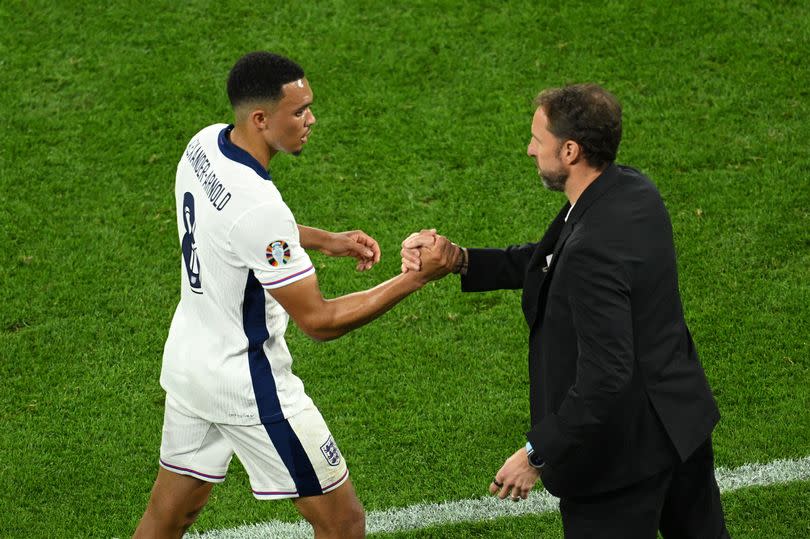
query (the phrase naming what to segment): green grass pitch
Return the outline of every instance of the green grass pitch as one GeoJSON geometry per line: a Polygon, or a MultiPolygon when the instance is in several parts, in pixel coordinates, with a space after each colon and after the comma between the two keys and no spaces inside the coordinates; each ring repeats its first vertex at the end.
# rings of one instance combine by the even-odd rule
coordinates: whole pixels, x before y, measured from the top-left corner
{"type": "MultiPolygon", "coordinates": [[[[803,1],[572,2],[482,1],[155,2],[6,0],[0,6],[0,479],[0,538],[125,537],[131,534],[145,506],[157,468],[163,397],[158,381],[162,349],[179,290],[179,256],[173,212],[174,168],[189,137],[206,124],[231,121],[223,83],[234,60],[249,50],[266,49],[288,54],[303,65],[314,90],[317,125],[303,156],[274,159],[272,176],[300,223],[335,230],[361,228],[378,239],[384,252],[381,264],[368,274],[355,273],[351,261],[312,255],[327,297],[373,286],[399,271],[399,242],[412,231],[431,226],[465,246],[499,246],[536,240],[564,200],[544,190],[526,153],[534,94],[545,87],[592,80],[612,90],[624,104],[625,134],[618,161],[642,169],[658,184],[673,219],[685,312],[723,416],[714,436],[718,466],[810,456],[810,93],[810,7],[803,1]]],[[[426,288],[371,325],[330,344],[313,343],[292,325],[287,335],[295,366],[346,455],[358,493],[368,511],[481,496],[502,461],[522,443],[528,420],[526,332],[516,291],[462,296],[454,276],[426,288]]],[[[723,496],[733,537],[798,537],[810,535],[807,481],[736,491],[723,496]]],[[[243,469],[234,461],[227,481],[218,487],[193,530],[206,531],[262,521],[298,519],[292,504],[253,501],[243,469]]],[[[395,537],[561,537],[559,514],[490,520],[399,534],[395,537]]]]}

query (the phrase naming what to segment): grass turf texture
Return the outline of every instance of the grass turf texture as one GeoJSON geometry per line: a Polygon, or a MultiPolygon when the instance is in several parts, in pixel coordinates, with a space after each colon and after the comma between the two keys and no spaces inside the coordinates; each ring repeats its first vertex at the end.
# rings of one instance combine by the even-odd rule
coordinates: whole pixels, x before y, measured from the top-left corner
{"type": "MultiPolygon", "coordinates": [[[[570,81],[596,81],[615,92],[624,104],[626,130],[618,160],[642,169],[658,184],[673,218],[686,314],[723,416],[714,438],[718,466],[810,455],[808,351],[810,161],[807,57],[810,13],[803,2],[721,2],[708,9],[701,2],[539,5],[535,2],[324,2],[265,6],[247,2],[128,3],[10,2],[0,5],[0,108],[1,268],[0,349],[0,537],[107,537],[129,535],[144,509],[156,470],[164,396],[158,384],[162,347],[178,295],[179,255],[173,213],[173,181],[175,165],[189,137],[204,125],[230,119],[223,81],[235,58],[251,49],[285,52],[303,64],[315,92],[318,124],[303,156],[274,159],[272,174],[299,222],[334,230],[362,228],[380,240],[384,261],[369,274],[355,274],[352,262],[312,255],[327,297],[372,286],[398,271],[398,242],[412,230],[433,226],[465,246],[499,246],[537,239],[563,200],[544,191],[525,152],[535,92],[570,81]]],[[[321,409],[350,464],[359,495],[368,510],[480,496],[505,458],[522,443],[527,424],[526,335],[516,291],[463,296],[454,276],[428,287],[376,322],[336,342],[316,345],[291,326],[288,337],[296,371],[321,409]]],[[[726,494],[731,530],[744,537],[807,532],[807,483],[726,494]]],[[[253,501],[243,469],[234,461],[226,484],[218,486],[194,529],[206,530],[262,520],[298,518],[291,504],[253,501]]],[[[397,535],[418,537],[559,535],[558,516],[491,521],[397,535]]]]}

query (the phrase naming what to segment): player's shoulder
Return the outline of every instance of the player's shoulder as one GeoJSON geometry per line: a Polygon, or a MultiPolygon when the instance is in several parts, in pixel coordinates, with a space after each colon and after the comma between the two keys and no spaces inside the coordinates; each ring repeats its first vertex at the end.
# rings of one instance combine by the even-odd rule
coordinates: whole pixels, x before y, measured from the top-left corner
{"type": "Polygon", "coordinates": [[[291,211],[283,199],[281,194],[272,181],[265,181],[260,184],[252,186],[253,196],[247,200],[244,206],[245,210],[251,212],[258,212],[269,211],[281,214],[291,214],[291,211]]]}
{"type": "Polygon", "coordinates": [[[196,132],[189,140],[187,144],[188,147],[201,147],[208,148],[215,147],[221,132],[229,126],[223,123],[218,123],[206,126],[196,132]]]}
{"type": "Polygon", "coordinates": [[[203,139],[207,141],[216,141],[223,130],[228,128],[228,124],[222,123],[216,123],[207,126],[201,129],[195,134],[193,138],[203,139]]]}
{"type": "MultiPolygon", "coordinates": [[[[195,133],[188,141],[184,150],[184,157],[180,161],[181,165],[186,159],[193,166],[195,165],[200,166],[204,162],[208,162],[217,155],[218,138],[223,129],[229,127],[225,124],[213,124],[203,128],[195,133]]],[[[194,172],[200,172],[196,166],[194,172]]]]}
{"type": "Polygon", "coordinates": [[[242,203],[238,209],[238,215],[233,216],[234,230],[248,233],[252,230],[295,226],[295,219],[293,213],[284,201],[279,192],[270,180],[262,184],[260,188],[253,189],[252,196],[242,197],[242,203]]]}

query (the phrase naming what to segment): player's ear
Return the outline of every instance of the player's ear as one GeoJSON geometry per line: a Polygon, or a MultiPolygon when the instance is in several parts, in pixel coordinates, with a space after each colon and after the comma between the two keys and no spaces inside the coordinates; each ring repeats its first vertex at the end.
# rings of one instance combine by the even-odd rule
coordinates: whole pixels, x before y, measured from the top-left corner
{"type": "Polygon", "coordinates": [[[248,114],[248,121],[252,126],[258,130],[263,130],[267,128],[267,115],[266,111],[260,108],[251,110],[248,114]]]}

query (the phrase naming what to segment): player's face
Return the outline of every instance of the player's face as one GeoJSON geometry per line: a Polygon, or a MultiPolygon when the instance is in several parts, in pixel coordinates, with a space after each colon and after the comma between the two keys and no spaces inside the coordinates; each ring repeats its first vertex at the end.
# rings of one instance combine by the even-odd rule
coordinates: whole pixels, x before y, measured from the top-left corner
{"type": "Polygon", "coordinates": [[[300,154],[310,135],[312,127],[317,121],[310,108],[313,101],[313,93],[307,80],[304,78],[282,85],[283,96],[268,113],[266,127],[263,132],[264,139],[268,145],[276,150],[296,155],[300,154]]]}
{"type": "Polygon", "coordinates": [[[527,154],[534,159],[543,184],[547,189],[555,191],[563,191],[569,174],[567,169],[561,158],[562,143],[548,129],[548,120],[543,108],[539,107],[534,115],[531,130],[531,139],[527,149],[527,154]]]}

